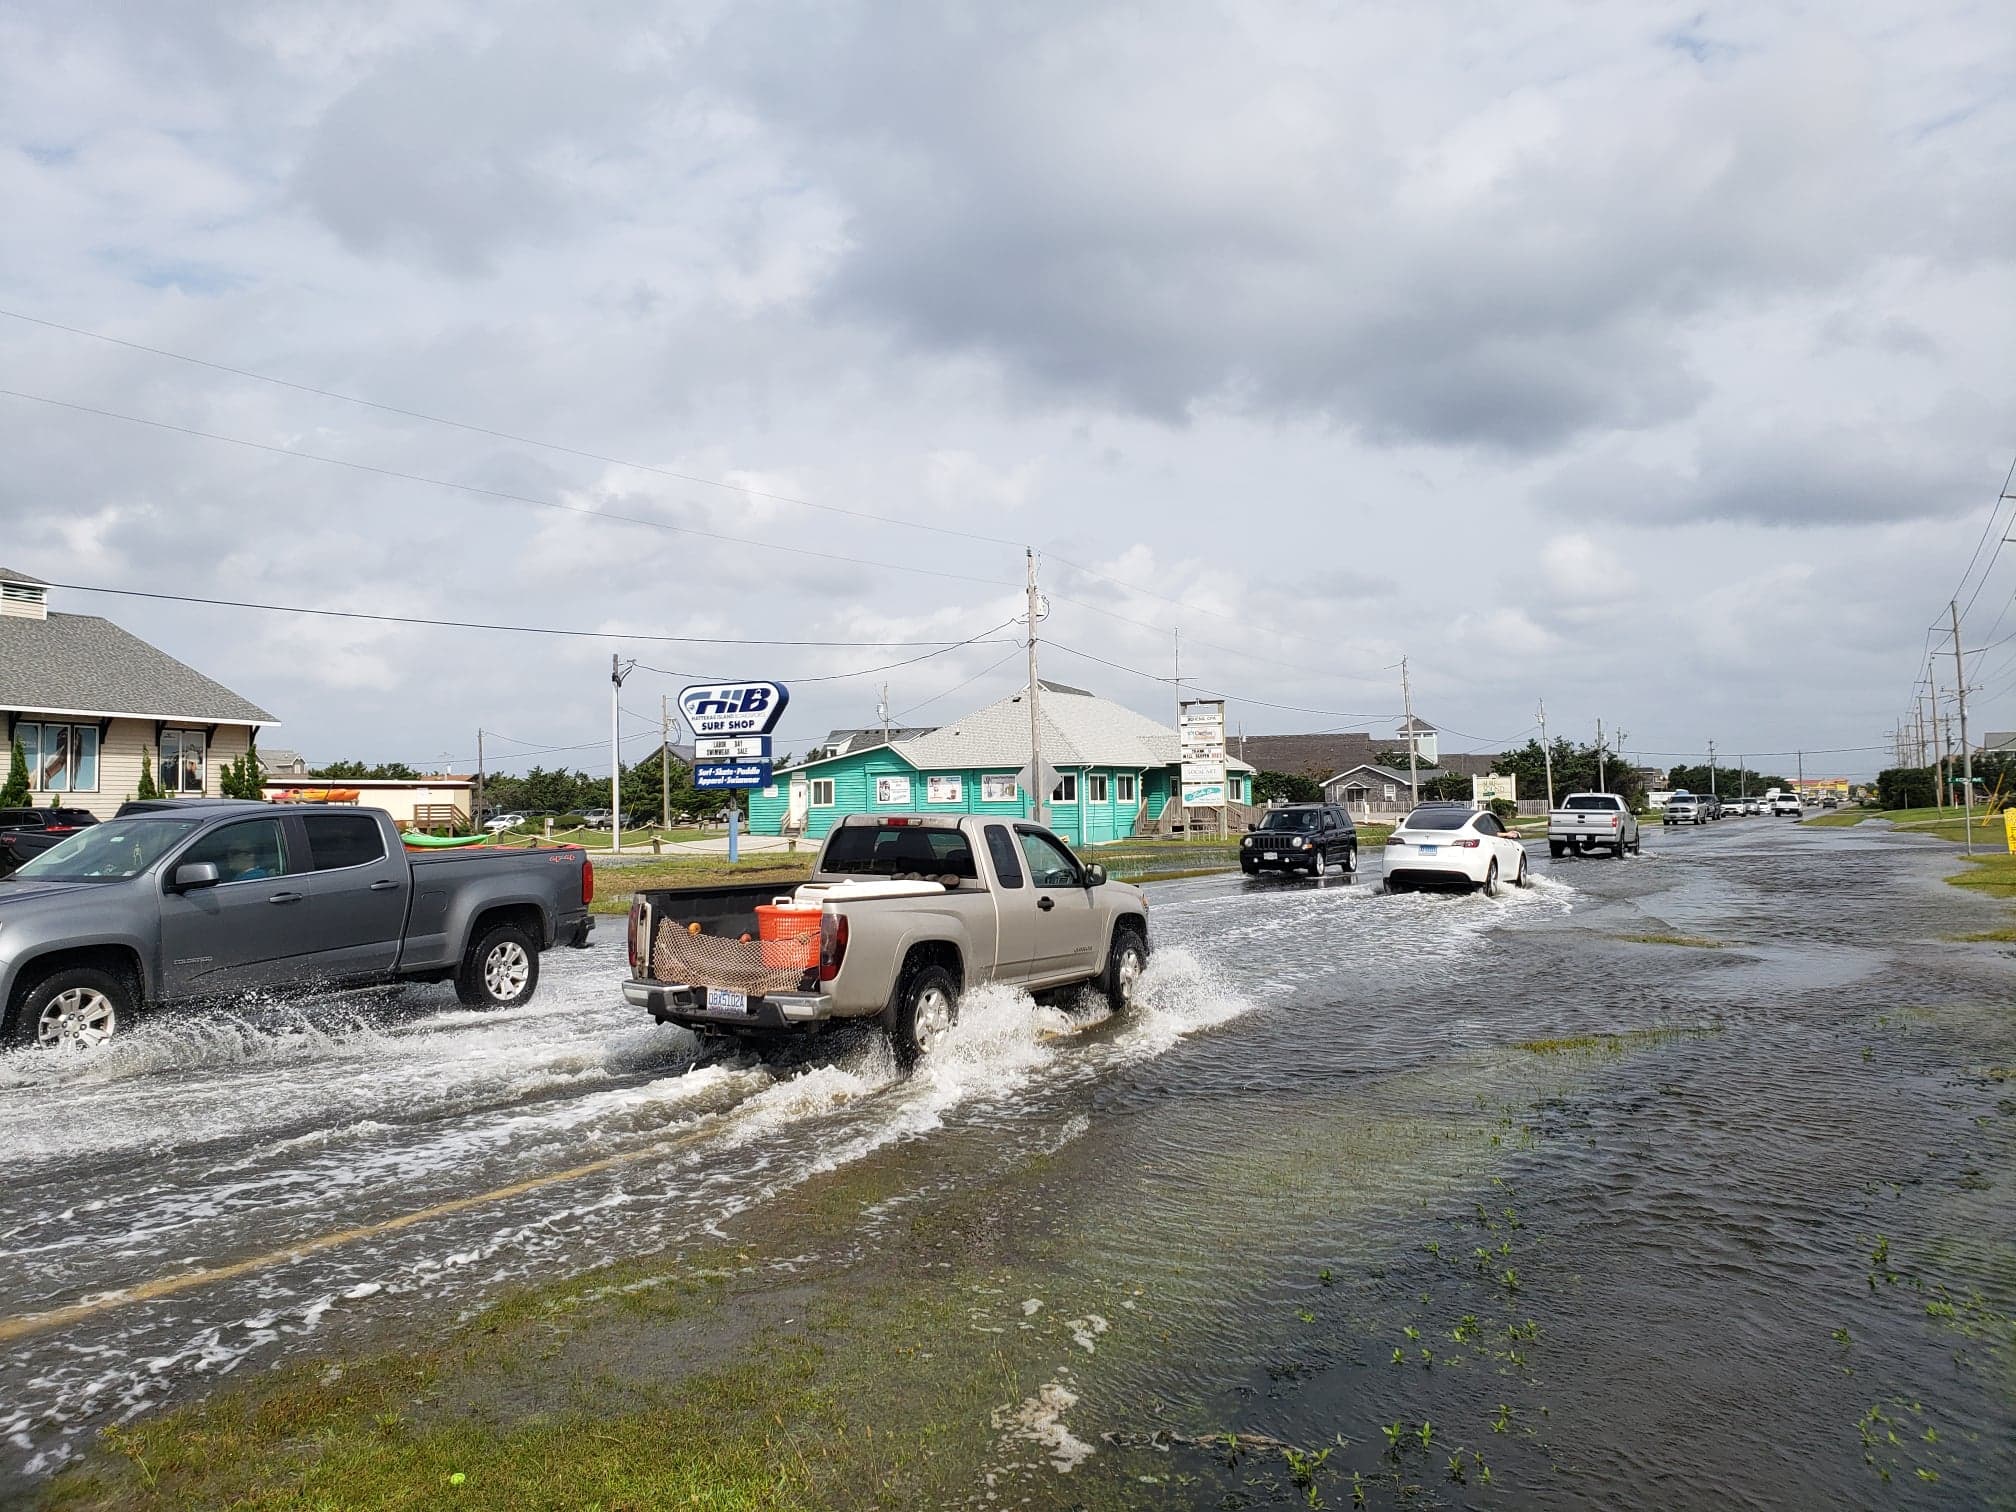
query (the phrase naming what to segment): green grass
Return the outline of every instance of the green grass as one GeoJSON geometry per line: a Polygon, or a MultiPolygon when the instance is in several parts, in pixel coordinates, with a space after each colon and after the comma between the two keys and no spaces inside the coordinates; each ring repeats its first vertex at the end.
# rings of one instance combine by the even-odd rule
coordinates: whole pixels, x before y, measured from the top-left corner
{"type": "Polygon", "coordinates": [[[647,861],[599,864],[596,873],[596,895],[591,912],[608,915],[627,914],[635,892],[663,888],[715,886],[775,881],[780,887],[794,886],[810,877],[815,853],[808,850],[795,855],[771,852],[748,855],[732,866],[724,855],[654,857],[647,861]]]}
{"type": "Polygon", "coordinates": [[[1953,885],[2000,898],[2016,898],[2016,857],[2005,853],[1993,853],[1965,858],[1964,869],[1947,880],[1953,885]]]}
{"type": "Polygon", "coordinates": [[[1814,827],[1846,827],[1860,824],[1866,820],[1878,816],[1866,810],[1856,809],[1847,809],[1800,820],[1801,824],[1814,827]]]}

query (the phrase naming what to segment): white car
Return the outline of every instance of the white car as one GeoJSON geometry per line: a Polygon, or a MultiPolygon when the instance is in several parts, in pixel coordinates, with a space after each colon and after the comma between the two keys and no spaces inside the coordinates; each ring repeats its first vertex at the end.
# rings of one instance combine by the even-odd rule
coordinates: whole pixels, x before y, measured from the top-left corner
{"type": "Polygon", "coordinates": [[[1502,879],[1521,887],[1530,886],[1526,847],[1490,812],[1454,802],[1417,805],[1391,834],[1384,849],[1385,890],[1393,894],[1421,888],[1463,888],[1495,896],[1502,879]]]}
{"type": "Polygon", "coordinates": [[[504,813],[492,817],[484,823],[483,828],[490,833],[500,833],[514,828],[527,822],[527,816],[521,813],[504,813]]]}
{"type": "Polygon", "coordinates": [[[1802,810],[1801,799],[1795,794],[1781,794],[1771,801],[1771,812],[1773,816],[1783,816],[1800,817],[1802,810]]]}

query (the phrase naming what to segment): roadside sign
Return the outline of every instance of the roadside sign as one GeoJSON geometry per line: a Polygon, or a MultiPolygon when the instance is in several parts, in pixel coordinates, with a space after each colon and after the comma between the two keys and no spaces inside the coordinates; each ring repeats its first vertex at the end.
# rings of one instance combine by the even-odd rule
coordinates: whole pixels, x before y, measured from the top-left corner
{"type": "Polygon", "coordinates": [[[2016,856],[2016,807],[2004,809],[2005,835],[2009,853],[2016,856]]]}
{"type": "Polygon", "coordinates": [[[766,736],[773,731],[788,705],[788,689],[780,683],[765,681],[696,684],[682,689],[678,705],[696,737],[766,736]]]}
{"type": "Polygon", "coordinates": [[[770,786],[773,780],[773,764],[767,760],[697,763],[692,774],[696,790],[753,789],[770,786]]]}
{"type": "Polygon", "coordinates": [[[695,743],[696,762],[768,761],[772,756],[772,742],[769,736],[698,737],[695,743]]]}

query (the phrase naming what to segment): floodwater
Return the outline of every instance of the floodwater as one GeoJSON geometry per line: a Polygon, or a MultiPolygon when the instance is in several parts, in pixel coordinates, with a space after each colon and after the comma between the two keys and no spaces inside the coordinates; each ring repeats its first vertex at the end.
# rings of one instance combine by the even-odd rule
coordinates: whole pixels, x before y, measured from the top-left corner
{"type": "Polygon", "coordinates": [[[1005,1215],[997,1254],[1041,1253],[1008,1291],[975,1300],[974,1340],[1029,1339],[1028,1394],[971,1425],[982,1462],[972,1504],[1315,1505],[1666,1506],[1999,1505],[2016,1484],[2016,955],[1942,937],[2004,922],[1999,906],[1943,885],[1951,850],[1864,830],[1812,830],[1757,818],[1648,835],[1642,858],[1535,860],[1536,887],[1497,898],[1384,897],[1368,884],[1203,878],[1151,888],[1156,955],[1137,1014],[1085,1030],[1006,991],[972,998],[944,1057],[907,1079],[869,1036],[770,1063],[702,1047],[620,1003],[618,942],[549,955],[540,997],[513,1014],[469,1014],[433,988],[382,1000],[160,1016],[99,1057],[0,1057],[0,1339],[0,1496],[46,1477],[102,1427],[301,1354],[325,1355],[461,1316],[519,1282],[738,1233],[808,1182],[881,1162],[910,1185],[862,1217],[860,1243],[894,1210],[984,1189],[1005,1215]],[[1330,1455],[1291,1463],[1263,1440],[1330,1455]],[[1211,1448],[1223,1433],[1256,1435],[1252,1449],[1211,1448]]]}

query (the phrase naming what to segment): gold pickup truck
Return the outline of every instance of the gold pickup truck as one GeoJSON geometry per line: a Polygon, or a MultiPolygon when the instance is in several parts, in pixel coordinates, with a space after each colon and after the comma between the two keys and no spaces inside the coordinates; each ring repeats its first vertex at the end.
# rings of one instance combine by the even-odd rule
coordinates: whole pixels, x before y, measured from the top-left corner
{"type": "Polygon", "coordinates": [[[1127,1008],[1149,954],[1148,900],[1138,887],[1109,880],[1101,866],[1083,862],[1049,830],[1027,821],[979,816],[851,815],[829,833],[812,879],[788,893],[773,885],[659,890],[638,893],[629,920],[630,975],[623,994],[658,1019],[705,1033],[757,1037],[806,1033],[839,1021],[879,1020],[906,1064],[927,1055],[954,1025],[962,992],[992,982],[1039,992],[1084,985],[1101,991],[1115,1013],[1127,1008]]]}

